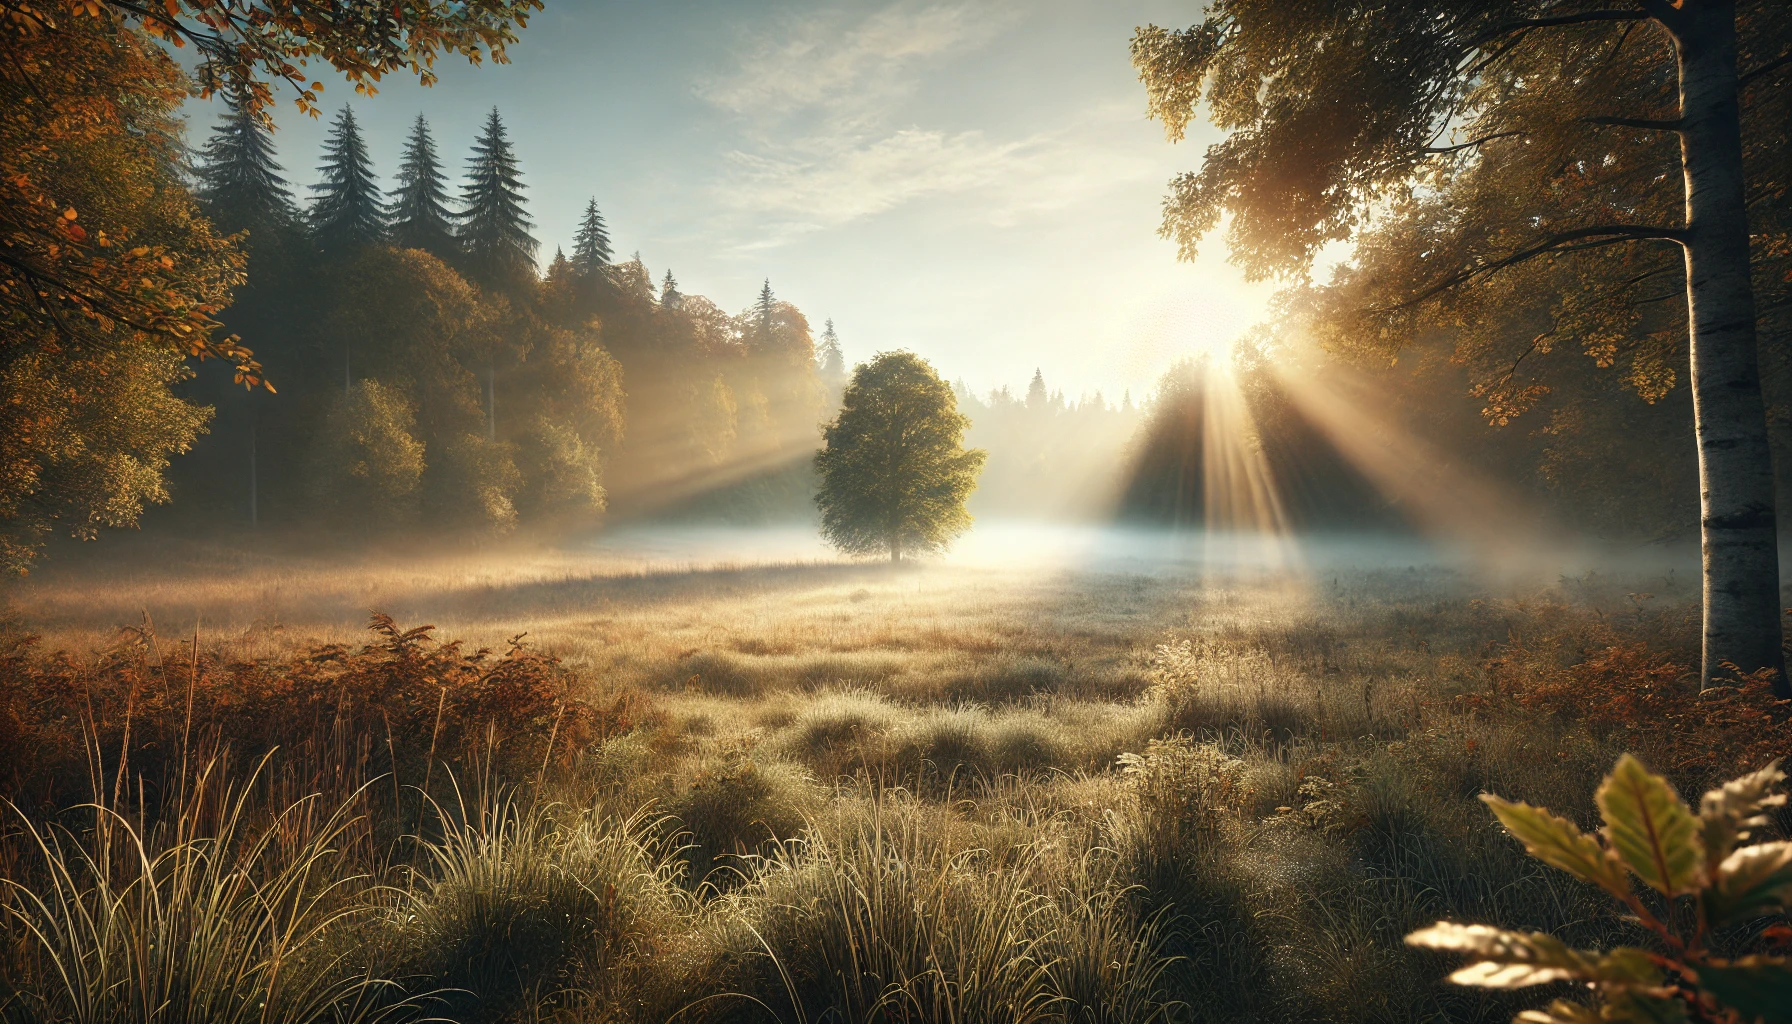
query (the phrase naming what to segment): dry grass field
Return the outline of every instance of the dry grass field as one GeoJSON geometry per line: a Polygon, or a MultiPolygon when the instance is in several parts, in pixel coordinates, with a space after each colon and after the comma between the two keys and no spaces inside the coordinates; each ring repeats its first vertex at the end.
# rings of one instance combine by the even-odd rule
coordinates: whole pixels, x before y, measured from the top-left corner
{"type": "Polygon", "coordinates": [[[1690,715],[1696,596],[1664,569],[1499,582],[1393,544],[1312,551],[1298,573],[1216,564],[1208,550],[1043,527],[993,532],[943,562],[900,566],[832,560],[803,533],[627,535],[582,549],[356,559],[196,550],[180,557],[56,565],[9,595],[32,646],[9,640],[5,729],[16,750],[7,838],[6,1020],[142,1019],[143,999],[209,1007],[202,1019],[260,1020],[1301,1021],[1507,1020],[1520,1002],[1438,984],[1441,962],[1400,944],[1405,932],[1444,917],[1545,929],[1595,944],[1627,930],[1593,895],[1528,863],[1474,798],[1487,789],[1586,818],[1599,774],[1628,748],[1692,789],[1784,748],[1786,738],[1739,711],[1690,715]],[[208,929],[206,965],[151,954],[208,929]],[[116,817],[58,809],[81,778],[116,817]],[[397,621],[385,635],[365,631],[374,609],[397,621]]]}

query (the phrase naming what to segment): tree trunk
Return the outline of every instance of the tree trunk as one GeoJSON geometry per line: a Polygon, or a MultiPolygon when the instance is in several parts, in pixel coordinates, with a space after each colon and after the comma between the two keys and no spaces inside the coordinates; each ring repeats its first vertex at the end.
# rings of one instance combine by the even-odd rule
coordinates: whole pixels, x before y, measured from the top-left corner
{"type": "Polygon", "coordinates": [[[889,545],[890,559],[893,565],[901,562],[901,543],[899,535],[892,533],[889,540],[889,545]]]}
{"type": "Polygon", "coordinates": [[[252,529],[257,529],[259,524],[258,464],[256,428],[252,420],[249,432],[249,518],[252,529]]]}
{"type": "Polygon", "coordinates": [[[495,441],[495,422],[496,418],[495,401],[495,362],[488,362],[488,371],[486,384],[488,420],[487,428],[488,441],[495,441]]]}
{"type": "Polygon", "coordinates": [[[1757,359],[1756,316],[1750,276],[1749,230],[1742,159],[1734,5],[1732,0],[1687,0],[1673,20],[1681,94],[1681,139],[1686,201],[1685,250],[1693,392],[1700,473],[1704,612],[1701,685],[1732,674],[1724,666],[1729,662],[1745,672],[1776,669],[1775,693],[1790,697],[1781,645],[1779,578],[1773,473],[1757,359]]]}

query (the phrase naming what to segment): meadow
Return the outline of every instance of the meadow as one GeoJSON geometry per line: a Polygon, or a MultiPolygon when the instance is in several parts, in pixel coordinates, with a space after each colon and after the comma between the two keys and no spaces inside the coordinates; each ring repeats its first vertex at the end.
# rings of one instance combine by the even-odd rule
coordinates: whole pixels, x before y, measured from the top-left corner
{"type": "Polygon", "coordinates": [[[1634,751],[1689,793],[1792,749],[1792,735],[1749,688],[1697,695],[1697,577],[1664,565],[1498,579],[1412,546],[1379,542],[1314,548],[1292,569],[1226,562],[1185,543],[1040,528],[985,531],[948,560],[901,566],[831,559],[804,532],[626,534],[583,549],[490,549],[450,558],[419,551],[347,556],[214,545],[60,563],[15,587],[0,656],[0,781],[11,804],[0,844],[6,886],[0,1020],[900,1021],[1502,1021],[1537,999],[1443,985],[1446,961],[1402,945],[1402,935],[1443,917],[1546,930],[1594,946],[1633,937],[1598,894],[1528,861],[1475,797],[1488,790],[1591,821],[1593,787],[1621,751],[1634,751]]]}

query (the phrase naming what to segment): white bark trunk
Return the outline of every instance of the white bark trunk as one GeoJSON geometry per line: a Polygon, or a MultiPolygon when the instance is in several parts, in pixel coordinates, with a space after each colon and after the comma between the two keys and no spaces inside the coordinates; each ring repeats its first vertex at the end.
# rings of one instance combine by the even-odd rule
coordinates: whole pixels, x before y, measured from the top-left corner
{"type": "Polygon", "coordinates": [[[1789,697],[1781,645],[1779,576],[1773,471],[1757,362],[1756,316],[1750,276],[1749,231],[1742,160],[1734,0],[1685,0],[1674,21],[1681,93],[1681,139],[1686,201],[1686,264],[1692,383],[1699,454],[1704,598],[1702,684],[1734,674],[1724,667],[1731,663],[1747,673],[1769,667],[1779,672],[1775,691],[1789,697]]]}

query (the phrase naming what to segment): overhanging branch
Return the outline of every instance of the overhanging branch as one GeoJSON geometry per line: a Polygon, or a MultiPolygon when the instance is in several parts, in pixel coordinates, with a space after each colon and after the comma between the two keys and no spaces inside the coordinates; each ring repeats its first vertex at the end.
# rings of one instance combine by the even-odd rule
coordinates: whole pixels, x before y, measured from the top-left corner
{"type": "Polygon", "coordinates": [[[1688,234],[1684,229],[1648,225],[1606,224],[1591,226],[1555,234],[1498,259],[1485,262],[1451,275],[1425,289],[1415,296],[1403,302],[1373,309],[1377,312],[1388,312],[1413,307],[1450,289],[1516,266],[1552,252],[1576,251],[1629,241],[1648,240],[1672,241],[1684,245],[1688,234]]]}
{"type": "Polygon", "coordinates": [[[1525,19],[1509,22],[1494,28],[1470,40],[1468,44],[1472,49],[1514,33],[1527,33],[1536,29],[1602,22],[1631,22],[1651,19],[1652,15],[1640,9],[1602,9],[1544,18],[1525,19]]]}
{"type": "Polygon", "coordinates": [[[1511,130],[1487,135],[1459,144],[1448,146],[1427,146],[1418,151],[1426,155],[1437,155],[1453,153],[1477,147],[1496,140],[1524,135],[1526,132],[1519,130],[1511,130]]]}

